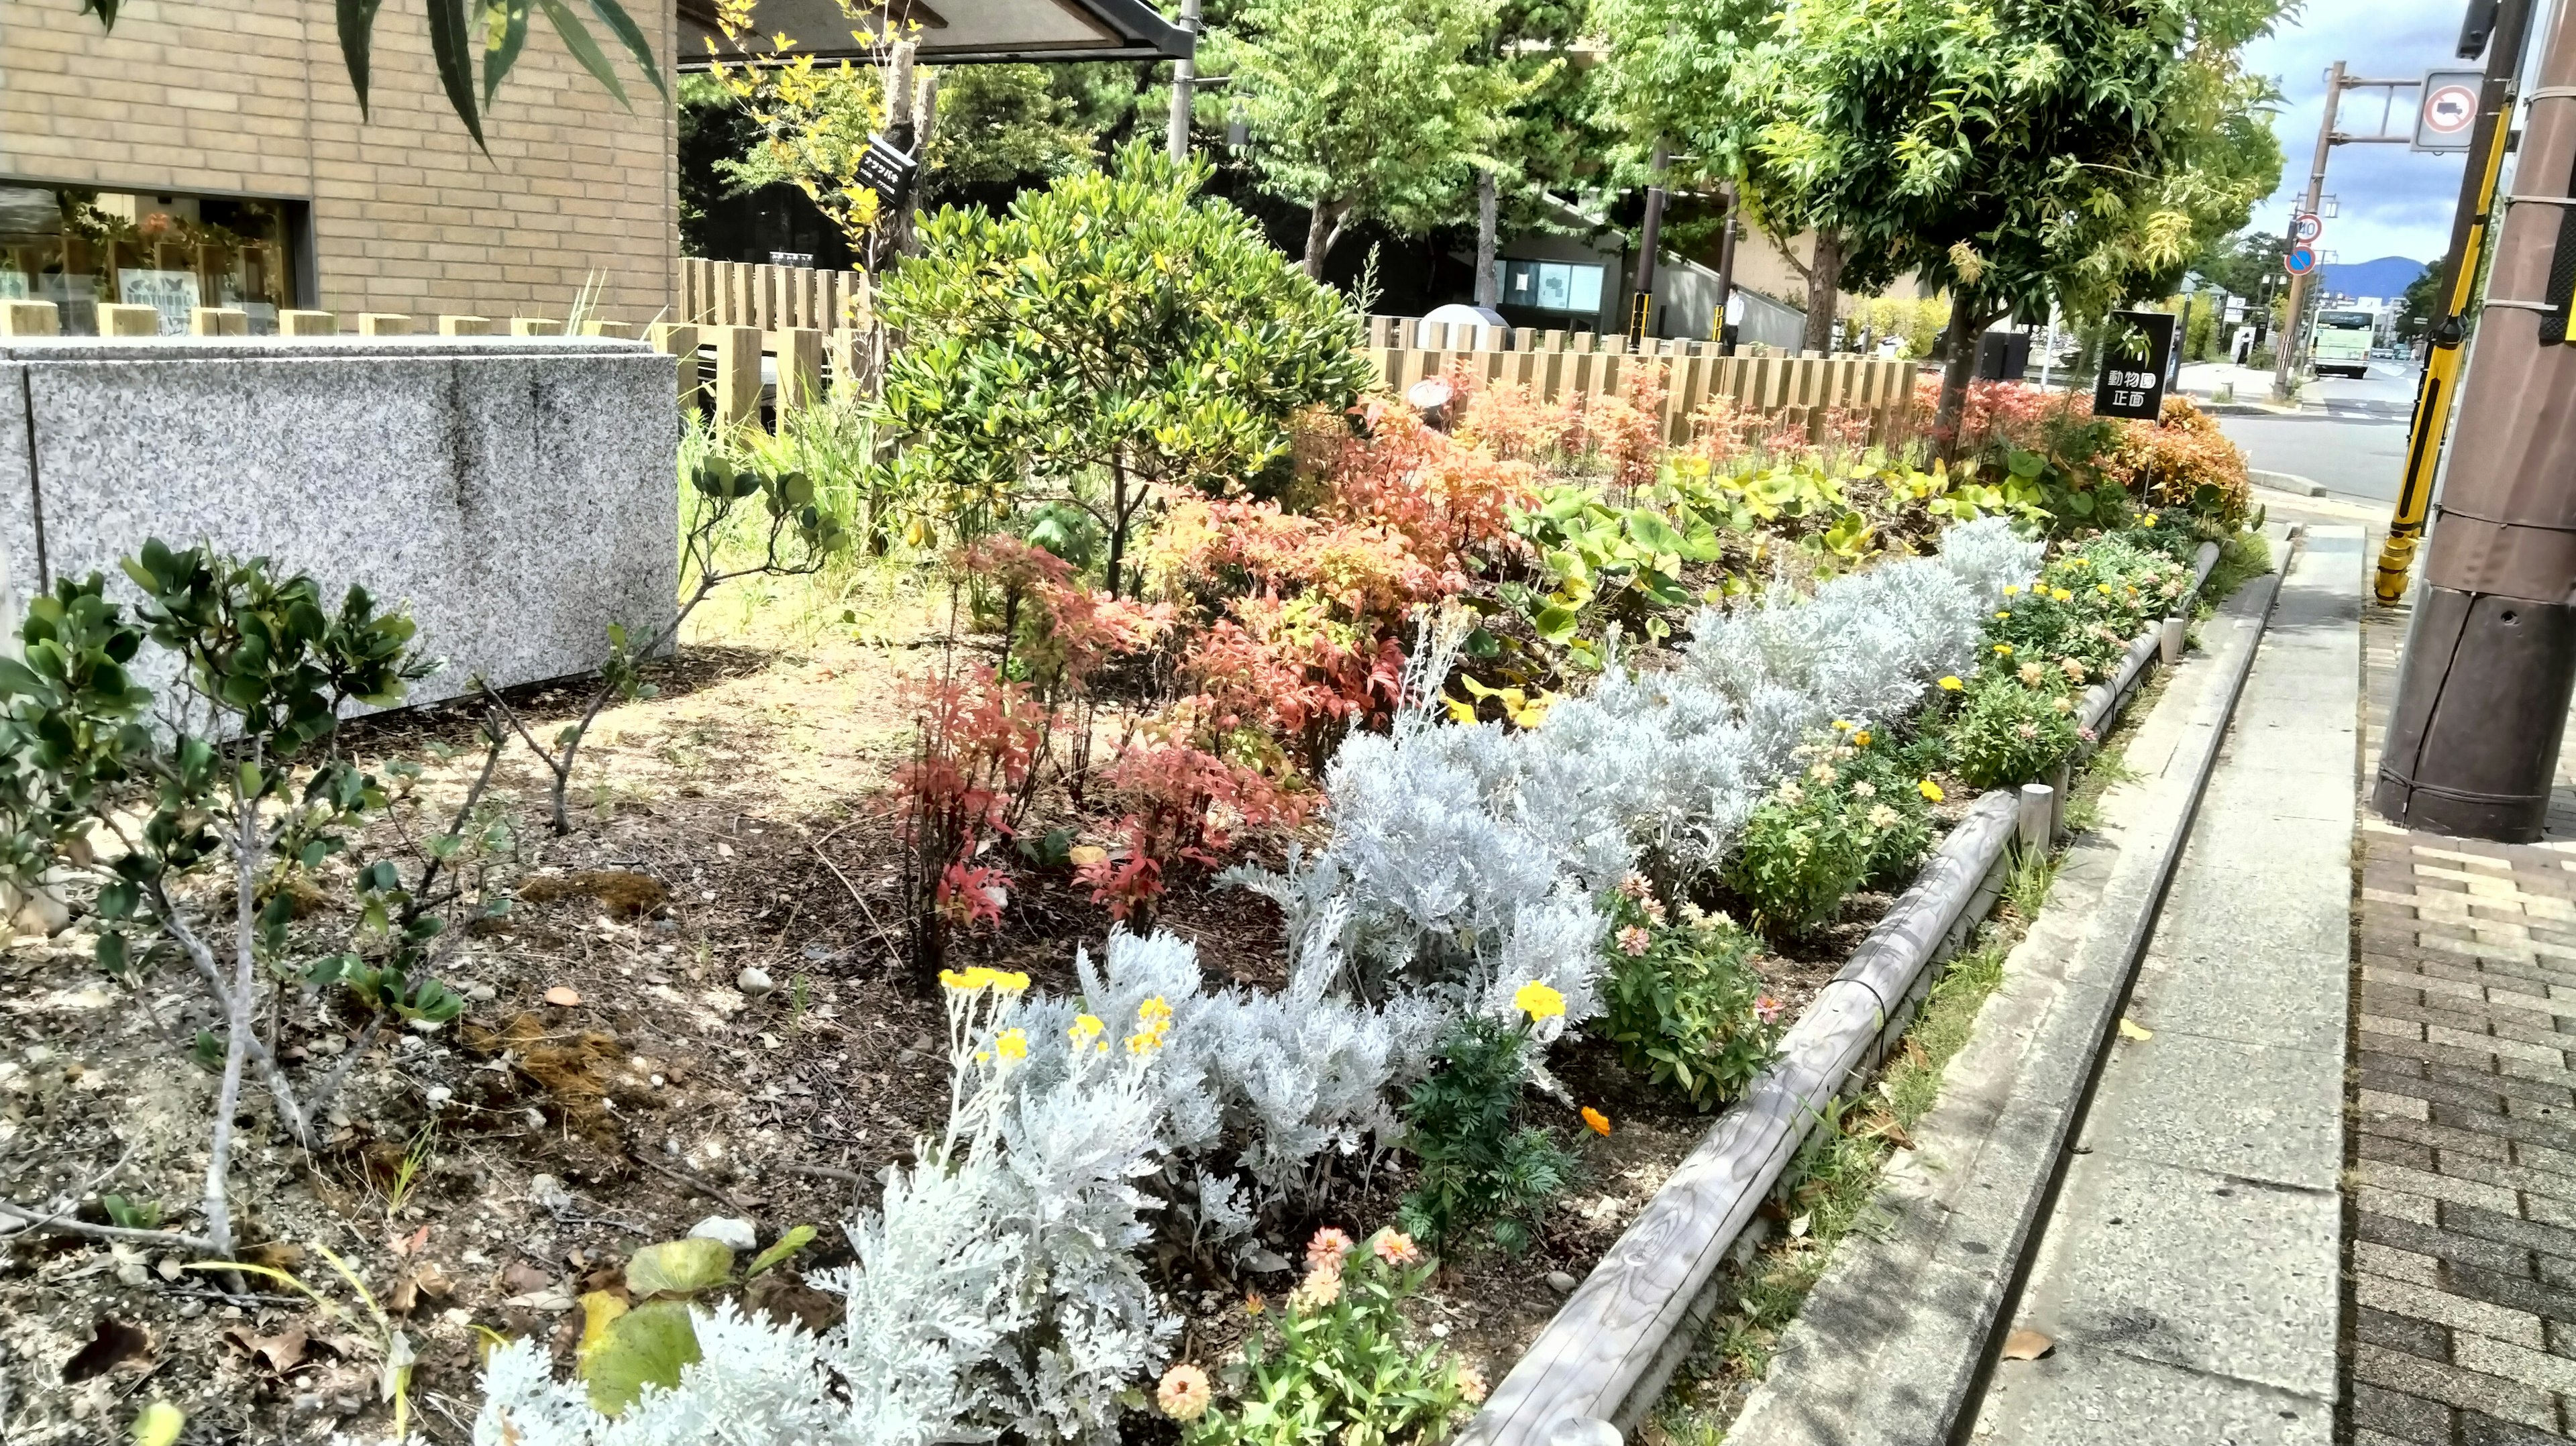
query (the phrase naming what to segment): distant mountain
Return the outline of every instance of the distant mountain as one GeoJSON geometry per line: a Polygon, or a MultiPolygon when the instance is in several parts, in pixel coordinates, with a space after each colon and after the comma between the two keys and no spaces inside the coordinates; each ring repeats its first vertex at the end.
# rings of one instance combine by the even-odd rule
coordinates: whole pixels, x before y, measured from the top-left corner
{"type": "Polygon", "coordinates": [[[2390,256],[2357,263],[2328,263],[2322,269],[2327,293],[2356,297],[2375,297],[2392,300],[2428,268],[2425,263],[2399,256],[2390,256]]]}

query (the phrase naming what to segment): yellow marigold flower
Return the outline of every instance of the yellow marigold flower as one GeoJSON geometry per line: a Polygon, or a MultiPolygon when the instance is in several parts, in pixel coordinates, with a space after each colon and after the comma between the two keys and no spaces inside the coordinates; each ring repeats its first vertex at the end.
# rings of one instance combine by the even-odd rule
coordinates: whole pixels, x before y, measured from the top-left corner
{"type": "Polygon", "coordinates": [[[2111,595],[2112,590],[2109,584],[2106,583],[2096,584],[2097,590],[2101,595],[2107,596],[2111,595]]]}
{"type": "Polygon", "coordinates": [[[1513,997],[1513,1004],[1534,1020],[1563,1016],[1565,1007],[1564,998],[1559,991],[1543,983],[1533,980],[1520,986],[1513,997]]]}
{"type": "Polygon", "coordinates": [[[1853,741],[1856,746],[1867,747],[1871,740],[1871,735],[1866,729],[1854,731],[1853,741]]]}
{"type": "Polygon", "coordinates": [[[1999,620],[2008,620],[2013,614],[2008,610],[1999,610],[1993,615],[1999,620]]]}
{"type": "Polygon", "coordinates": [[[1994,652],[1997,656],[2008,657],[2012,656],[2014,652],[2013,644],[2005,643],[1994,644],[1994,652]]]}
{"type": "Polygon", "coordinates": [[[1928,801],[1939,803],[1944,797],[1944,791],[1934,782],[1927,778],[1918,782],[1918,792],[1928,801]]]}
{"type": "Polygon", "coordinates": [[[1938,685],[1942,690],[1956,692],[1962,690],[1964,686],[1961,680],[1955,675],[1946,675],[1939,680],[1938,685]]]}
{"type": "Polygon", "coordinates": [[[2017,596],[2021,590],[2020,584],[2006,584],[2002,590],[2005,597],[2017,596]]]}
{"type": "Polygon", "coordinates": [[[2063,589],[2057,589],[2054,594],[2055,600],[2061,602],[2071,601],[2073,597],[2071,590],[2063,589]]]}
{"type": "Polygon", "coordinates": [[[996,1039],[996,1051],[1002,1060],[1011,1061],[1023,1060],[1027,1057],[1028,1047],[1025,1031],[1019,1028],[1011,1028],[1002,1032],[996,1039]]]}
{"type": "Polygon", "coordinates": [[[1832,728],[1837,731],[1849,731],[1854,726],[1846,720],[1837,719],[1832,722],[1832,728]]]}
{"type": "Polygon", "coordinates": [[[1586,1126],[1598,1134],[1607,1137],[1611,1132],[1611,1125],[1608,1117],[1596,1108],[1585,1106],[1580,1112],[1581,1117],[1586,1126]]]}
{"type": "Polygon", "coordinates": [[[2090,559],[2081,555],[2070,557],[2065,560],[2068,566],[2089,566],[2090,559]]]}
{"type": "Polygon", "coordinates": [[[2142,520],[2144,526],[2151,528],[2157,526],[2159,514],[2151,512],[2145,515],[2142,520]]]}

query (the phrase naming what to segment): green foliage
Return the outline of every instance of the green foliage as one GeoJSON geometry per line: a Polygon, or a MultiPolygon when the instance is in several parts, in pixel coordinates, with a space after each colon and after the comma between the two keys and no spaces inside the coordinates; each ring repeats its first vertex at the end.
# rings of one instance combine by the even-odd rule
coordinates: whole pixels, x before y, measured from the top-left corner
{"type": "MultiPolygon", "coordinates": [[[[1403,1238],[1382,1232],[1344,1258],[1337,1255],[1316,1265],[1269,1329],[1257,1328],[1245,1338],[1241,1366],[1227,1371],[1236,1400],[1183,1421],[1183,1439],[1190,1446],[1299,1446],[1326,1442],[1365,1446],[1402,1446],[1443,1441],[1466,1412],[1465,1368],[1434,1343],[1411,1350],[1403,1307],[1435,1270],[1434,1262],[1400,1263],[1416,1253],[1403,1238]]],[[[1195,1367],[1182,1367],[1166,1377],[1165,1409],[1195,1405],[1174,1389],[1175,1379],[1195,1367]]]]}
{"type": "Polygon", "coordinates": [[[2044,672],[2028,685],[2011,673],[1988,671],[1970,685],[1964,707],[1949,729],[1953,766],[1961,778],[1977,788],[2005,787],[2037,779],[2073,754],[2081,743],[2067,681],[2060,675],[2044,672]]]}
{"type": "Polygon", "coordinates": [[[1774,935],[1796,935],[1831,920],[1846,896],[1874,878],[1898,878],[1919,858],[1931,835],[1919,768],[1922,750],[1898,750],[1866,731],[1838,723],[1833,734],[1802,747],[1801,756],[1812,760],[1805,772],[1786,781],[1754,810],[1725,869],[1724,883],[1751,906],[1757,926],[1774,935]]]}
{"type": "Polygon", "coordinates": [[[1441,1065],[1413,1088],[1404,1106],[1405,1144],[1418,1160],[1417,1181],[1400,1208],[1407,1229],[1446,1250],[1479,1226],[1489,1225],[1494,1242],[1515,1255],[1526,1248],[1549,1202],[1568,1183],[1574,1161],[1543,1129],[1520,1123],[1520,1101],[1530,1037],[1526,1027],[1479,1015],[1460,1023],[1441,1044],[1441,1065]]]}
{"type": "Polygon", "coordinates": [[[616,1416],[633,1404],[648,1386],[667,1388],[678,1386],[683,1369],[702,1358],[690,1306],[683,1300],[656,1300],[622,1312],[607,1323],[601,1339],[581,1358],[580,1377],[586,1382],[591,1405],[605,1415],[616,1416]]]}
{"type": "Polygon", "coordinates": [[[1017,199],[1005,216],[945,209],[921,226],[922,256],[907,259],[882,288],[880,313],[908,342],[892,356],[873,416],[880,438],[902,443],[887,492],[909,499],[920,519],[969,540],[996,529],[1028,503],[1060,501],[1092,513],[1107,534],[1113,592],[1130,527],[1154,484],[1228,491],[1287,454],[1289,418],[1314,405],[1345,407],[1370,378],[1359,319],[1330,291],[1298,275],[1238,210],[1196,194],[1209,175],[1203,164],[1180,168],[1141,143],[1121,152],[1112,171],[1082,171],[1017,199]]]}
{"type": "Polygon", "coordinates": [[[164,1216],[160,1203],[148,1200],[130,1200],[121,1194],[109,1193],[101,1197],[101,1206],[112,1224],[120,1228],[134,1230],[158,1229],[164,1216]]]}
{"type": "Polygon", "coordinates": [[[1312,222],[1305,260],[1309,275],[1320,276],[1323,257],[1351,221],[1370,218],[1416,234],[1472,213],[1465,203],[1475,162],[1488,158],[1509,127],[1510,111],[1533,84],[1478,53],[1499,17],[1496,0],[1244,0],[1229,26],[1211,32],[1204,49],[1208,65],[1235,78],[1223,103],[1239,102],[1252,134],[1251,162],[1265,191],[1310,209],[1312,222]]]}
{"type": "Polygon", "coordinates": [[[639,1299],[661,1294],[688,1296],[713,1288],[729,1277],[734,1252],[721,1242],[702,1238],[691,1238],[642,1246],[630,1256],[624,1275],[629,1293],[639,1299]]]}
{"type": "Polygon", "coordinates": [[[1721,915],[1700,915],[1672,925],[1659,918],[1662,907],[1622,894],[1608,955],[1606,1031],[1627,1066],[1681,1092],[1700,1110],[1710,1110],[1739,1096],[1774,1056],[1781,1031],[1779,1004],[1768,996],[1750,962],[1758,941],[1721,915]]]}

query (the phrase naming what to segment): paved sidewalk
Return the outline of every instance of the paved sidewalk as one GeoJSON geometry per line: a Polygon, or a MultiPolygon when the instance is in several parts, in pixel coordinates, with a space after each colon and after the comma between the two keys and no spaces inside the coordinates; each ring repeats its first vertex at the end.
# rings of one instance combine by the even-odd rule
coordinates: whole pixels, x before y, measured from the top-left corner
{"type": "Polygon", "coordinates": [[[1974,1438],[2024,1446],[2169,1442],[2182,1446],[2327,1446],[2334,1440],[2351,864],[2361,665],[2362,529],[2346,525],[2313,528],[2287,574],[2127,1005],[2128,1026],[2112,1046],[2012,1324],[2050,1339],[2045,1358],[1996,1363],[1974,1438]]]}
{"type": "Polygon", "coordinates": [[[2576,1436],[2576,1061],[2576,841],[2576,765],[2576,736],[2563,746],[2548,842],[2522,848],[2395,829],[2366,806],[2407,623],[2405,609],[2371,606],[2364,621],[2369,723],[2362,772],[2363,859],[2356,909],[2358,956],[2351,1279],[2351,1415],[2354,1446],[2506,1446],[2576,1436]]]}

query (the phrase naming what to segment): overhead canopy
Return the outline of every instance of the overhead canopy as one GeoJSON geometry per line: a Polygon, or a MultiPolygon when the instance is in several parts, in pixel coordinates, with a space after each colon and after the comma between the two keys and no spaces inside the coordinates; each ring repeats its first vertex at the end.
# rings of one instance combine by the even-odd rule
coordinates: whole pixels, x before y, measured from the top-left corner
{"type": "MultiPolygon", "coordinates": [[[[756,64],[808,55],[829,59],[870,59],[870,53],[852,33],[861,28],[915,27],[919,61],[936,64],[1089,60],[1166,60],[1189,56],[1191,35],[1144,0],[885,0],[888,8],[862,12],[860,21],[849,20],[836,0],[756,0],[753,27],[760,39],[746,38],[747,59],[756,64]],[[781,34],[791,39],[783,50],[771,44],[781,34]]],[[[709,39],[730,61],[740,53],[724,40],[716,24],[714,0],[678,0],[680,69],[703,69],[710,64],[709,39]]]]}

